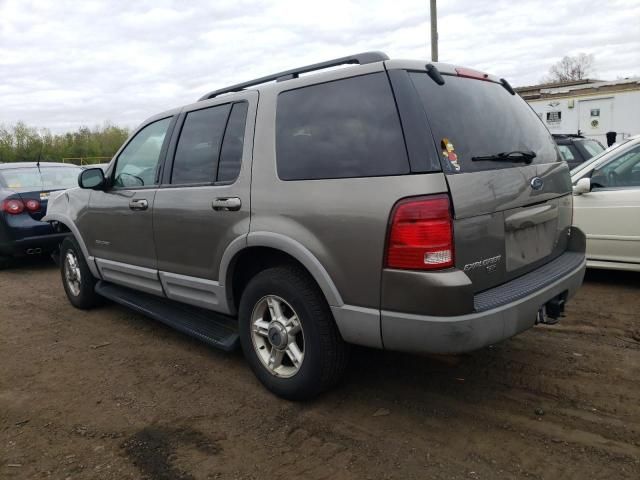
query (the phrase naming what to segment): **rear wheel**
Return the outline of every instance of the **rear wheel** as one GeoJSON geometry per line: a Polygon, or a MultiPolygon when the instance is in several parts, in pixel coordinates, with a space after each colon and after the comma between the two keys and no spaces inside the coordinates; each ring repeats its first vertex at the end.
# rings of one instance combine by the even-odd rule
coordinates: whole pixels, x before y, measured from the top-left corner
{"type": "Polygon", "coordinates": [[[75,239],[68,237],[62,243],[60,249],[60,264],[62,280],[63,285],[68,298],[72,305],[80,309],[89,309],[96,306],[100,303],[100,298],[94,291],[96,281],[89,269],[83,254],[75,239]]]}
{"type": "Polygon", "coordinates": [[[257,274],[248,284],[242,296],[239,311],[241,344],[246,358],[253,371],[267,389],[284,398],[299,400],[310,398],[333,386],[341,379],[346,367],[348,356],[348,345],[341,339],[330,310],[321,292],[306,272],[299,267],[284,266],[267,269],[257,274]]]}

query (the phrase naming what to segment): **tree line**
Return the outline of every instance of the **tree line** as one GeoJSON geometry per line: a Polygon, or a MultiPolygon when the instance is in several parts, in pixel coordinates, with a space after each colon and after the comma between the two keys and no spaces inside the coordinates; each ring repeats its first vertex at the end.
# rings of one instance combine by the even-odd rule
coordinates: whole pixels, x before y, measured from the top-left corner
{"type": "MultiPolygon", "coordinates": [[[[47,161],[61,161],[65,158],[73,158],[112,157],[130,134],[129,129],[116,126],[108,123],[92,128],[82,126],[74,131],[61,134],[53,134],[47,129],[40,129],[29,126],[22,122],[10,126],[0,125],[0,162],[47,161]]],[[[105,162],[97,160],[93,163],[105,162]]],[[[80,163],[77,159],[74,163],[80,163]]]]}

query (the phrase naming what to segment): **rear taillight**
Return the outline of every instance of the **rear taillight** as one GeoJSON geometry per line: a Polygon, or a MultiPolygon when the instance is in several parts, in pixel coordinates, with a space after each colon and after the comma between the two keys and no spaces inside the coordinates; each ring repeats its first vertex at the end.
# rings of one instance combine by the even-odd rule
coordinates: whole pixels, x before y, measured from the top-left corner
{"type": "Polygon", "coordinates": [[[34,199],[28,199],[24,204],[27,210],[31,212],[37,212],[39,211],[41,206],[39,201],[34,199]]]}
{"type": "Polygon", "coordinates": [[[20,200],[13,199],[3,200],[2,205],[2,211],[3,211],[9,214],[15,215],[20,214],[24,211],[25,207],[24,203],[20,200]]]}
{"type": "Polygon", "coordinates": [[[454,253],[452,220],[448,195],[435,195],[426,197],[417,197],[402,200],[396,204],[392,212],[386,254],[386,267],[390,268],[420,270],[431,270],[447,268],[454,266],[454,253]]]}

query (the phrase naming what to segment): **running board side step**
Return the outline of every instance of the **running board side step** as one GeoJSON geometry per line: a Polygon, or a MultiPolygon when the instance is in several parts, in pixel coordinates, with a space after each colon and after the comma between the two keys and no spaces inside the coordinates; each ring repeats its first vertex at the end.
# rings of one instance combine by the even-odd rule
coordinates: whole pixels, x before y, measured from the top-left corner
{"type": "Polygon", "coordinates": [[[165,324],[181,332],[196,338],[211,346],[230,352],[239,346],[239,337],[236,319],[208,310],[176,302],[172,300],[141,292],[103,281],[98,281],[95,287],[95,292],[106,298],[165,324]]]}

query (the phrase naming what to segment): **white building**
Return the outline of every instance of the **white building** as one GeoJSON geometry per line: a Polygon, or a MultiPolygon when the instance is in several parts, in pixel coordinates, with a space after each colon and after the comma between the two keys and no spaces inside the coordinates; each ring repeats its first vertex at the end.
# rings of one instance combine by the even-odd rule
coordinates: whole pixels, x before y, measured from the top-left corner
{"type": "Polygon", "coordinates": [[[607,146],[606,132],[617,132],[617,140],[640,132],[640,77],[613,81],[585,80],[521,87],[515,89],[531,106],[552,133],[565,134],[579,134],[599,140],[603,145],[607,146]]]}

